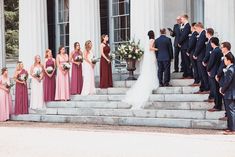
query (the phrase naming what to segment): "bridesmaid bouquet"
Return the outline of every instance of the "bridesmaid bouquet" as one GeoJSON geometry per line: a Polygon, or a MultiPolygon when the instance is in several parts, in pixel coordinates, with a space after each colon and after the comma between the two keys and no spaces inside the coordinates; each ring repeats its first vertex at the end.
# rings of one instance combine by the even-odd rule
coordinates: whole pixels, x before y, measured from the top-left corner
{"type": "Polygon", "coordinates": [[[76,61],[74,62],[81,62],[82,63],[83,62],[83,58],[82,55],[77,55],[79,56],[76,56],[74,60],[76,61]]]}
{"type": "Polygon", "coordinates": [[[27,81],[28,77],[28,74],[21,74],[18,79],[21,81],[27,81]]]}
{"type": "Polygon", "coordinates": [[[33,75],[34,76],[38,78],[40,78],[41,72],[40,70],[36,70],[33,75]]]}
{"type": "Polygon", "coordinates": [[[116,58],[115,53],[109,53],[109,59],[112,60],[110,61],[115,60],[115,56],[116,58]]]}
{"type": "Polygon", "coordinates": [[[65,70],[69,70],[70,68],[70,64],[66,62],[67,63],[63,63],[63,69],[65,70]]]}
{"type": "Polygon", "coordinates": [[[50,66],[46,68],[46,70],[48,74],[52,74],[53,70],[54,70],[53,67],[50,66]]]}
{"type": "Polygon", "coordinates": [[[99,60],[100,58],[93,57],[91,60],[92,64],[96,64],[99,60]]]}
{"type": "Polygon", "coordinates": [[[6,83],[5,86],[7,89],[12,89],[10,88],[14,86],[14,84],[12,83],[6,83]]]}

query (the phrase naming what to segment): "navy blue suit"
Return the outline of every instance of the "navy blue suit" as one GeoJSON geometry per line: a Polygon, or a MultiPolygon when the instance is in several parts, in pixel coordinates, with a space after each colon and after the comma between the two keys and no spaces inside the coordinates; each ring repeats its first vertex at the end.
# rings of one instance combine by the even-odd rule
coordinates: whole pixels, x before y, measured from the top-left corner
{"type": "Polygon", "coordinates": [[[225,107],[228,119],[228,129],[232,131],[235,131],[235,69],[234,65],[231,65],[226,68],[227,71],[224,74],[224,80],[221,91],[224,93],[225,107]]]}
{"type": "Polygon", "coordinates": [[[161,35],[160,37],[155,40],[155,47],[159,50],[157,51],[156,52],[156,56],[158,63],[158,76],[160,85],[168,85],[170,81],[170,63],[173,58],[173,52],[171,39],[165,36],[166,35],[161,35]],[[164,75],[164,82],[163,79],[163,73],[164,75]]]}
{"type": "Polygon", "coordinates": [[[182,67],[184,74],[183,72],[183,77],[187,77],[192,76],[192,70],[190,64],[190,57],[186,54],[187,52],[189,41],[189,36],[191,32],[191,27],[189,23],[185,24],[183,28],[182,27],[181,32],[179,40],[179,44],[181,49],[182,57],[183,69],[182,67]]]}
{"type": "Polygon", "coordinates": [[[197,61],[193,59],[193,56],[196,48],[197,38],[198,33],[196,31],[194,32],[193,32],[189,39],[189,44],[187,52],[188,53],[190,54],[190,58],[193,70],[194,83],[198,83],[196,84],[200,83],[200,79],[197,66],[197,61]]]}
{"type": "MultiPolygon", "coordinates": [[[[175,71],[179,71],[179,59],[180,49],[178,45],[181,31],[180,28],[180,24],[175,24],[171,35],[173,37],[175,37],[174,42],[174,69],[175,71]]],[[[182,60],[181,62],[181,68],[182,66],[182,60]]]]}
{"type": "Polygon", "coordinates": [[[210,56],[210,53],[213,49],[211,45],[211,44],[210,40],[209,40],[206,45],[206,51],[204,59],[203,57],[203,62],[207,64],[209,60],[210,56]]]}
{"type": "Polygon", "coordinates": [[[195,57],[197,57],[197,65],[199,73],[200,79],[201,77],[201,82],[200,91],[207,91],[209,90],[209,86],[208,75],[206,69],[207,68],[203,66],[202,62],[205,56],[206,50],[206,46],[205,42],[207,41],[206,35],[206,31],[204,29],[199,35],[197,42],[196,47],[194,54],[195,57]]]}
{"type": "Polygon", "coordinates": [[[219,68],[221,61],[221,57],[223,56],[221,51],[219,47],[217,47],[211,51],[207,67],[207,71],[211,74],[209,76],[210,82],[210,86],[211,84],[210,90],[215,100],[215,102],[214,100],[215,106],[213,108],[220,110],[222,109],[222,96],[219,92],[219,88],[220,88],[219,84],[216,80],[215,77],[219,68]]]}

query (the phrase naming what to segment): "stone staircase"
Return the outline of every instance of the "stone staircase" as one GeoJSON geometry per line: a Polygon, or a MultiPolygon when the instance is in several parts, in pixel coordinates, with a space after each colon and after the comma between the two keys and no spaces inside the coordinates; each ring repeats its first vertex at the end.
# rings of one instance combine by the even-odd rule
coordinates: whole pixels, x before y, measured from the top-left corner
{"type": "Polygon", "coordinates": [[[30,114],[24,115],[12,116],[10,120],[21,121],[48,122],[62,122],[92,124],[124,125],[139,126],[148,126],[171,127],[196,128],[215,129],[224,129],[227,125],[225,121],[220,121],[217,119],[224,116],[224,111],[218,112],[209,112],[206,110],[213,107],[213,103],[207,103],[202,101],[208,98],[208,94],[192,94],[196,91],[198,91],[198,87],[193,87],[187,86],[193,83],[193,80],[187,79],[179,79],[180,74],[172,74],[172,79],[171,83],[174,87],[161,87],[156,90],[154,90],[148,101],[142,109],[131,109],[131,105],[121,102],[125,95],[125,93],[134,82],[135,81],[114,81],[114,88],[102,89],[97,88],[97,92],[96,95],[90,96],[84,96],[76,95],[71,97],[71,101],[65,102],[50,102],[46,104],[46,108],[42,110],[30,110],[30,114]]]}

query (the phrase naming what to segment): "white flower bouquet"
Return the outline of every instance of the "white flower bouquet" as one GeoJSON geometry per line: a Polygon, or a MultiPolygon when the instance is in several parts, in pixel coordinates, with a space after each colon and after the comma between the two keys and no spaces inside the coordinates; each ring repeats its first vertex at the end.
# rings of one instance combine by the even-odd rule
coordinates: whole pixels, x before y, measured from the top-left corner
{"type": "Polygon", "coordinates": [[[91,60],[92,64],[95,64],[100,61],[98,60],[101,58],[97,58],[94,56],[91,60]]]}
{"type": "Polygon", "coordinates": [[[65,70],[69,70],[71,66],[70,65],[67,61],[66,63],[63,63],[63,69],[65,70]]]}
{"type": "Polygon", "coordinates": [[[28,77],[28,74],[21,74],[18,79],[18,80],[23,81],[27,81],[28,77]]]}
{"type": "Polygon", "coordinates": [[[46,70],[48,74],[52,74],[52,73],[54,69],[52,66],[50,66],[46,68],[46,70]]]}
{"type": "Polygon", "coordinates": [[[6,83],[5,86],[7,89],[12,89],[10,88],[14,86],[14,84],[12,83],[6,83]]]}
{"type": "Polygon", "coordinates": [[[82,55],[79,55],[75,57],[74,61],[77,62],[81,62],[82,64],[83,61],[83,59],[82,55]]]}

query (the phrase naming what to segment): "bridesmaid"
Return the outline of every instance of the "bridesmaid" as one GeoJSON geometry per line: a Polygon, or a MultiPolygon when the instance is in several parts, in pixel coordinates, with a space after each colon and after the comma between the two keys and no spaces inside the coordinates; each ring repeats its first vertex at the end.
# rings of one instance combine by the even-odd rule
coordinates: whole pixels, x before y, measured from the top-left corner
{"type": "Polygon", "coordinates": [[[44,71],[45,72],[43,85],[44,87],[44,101],[46,102],[50,101],[54,101],[55,99],[55,95],[56,79],[55,70],[56,66],[56,62],[52,55],[52,51],[49,49],[47,49],[45,54],[45,58],[44,71]]]}
{"type": "Polygon", "coordinates": [[[112,74],[112,70],[110,56],[109,57],[110,52],[110,48],[108,43],[107,43],[109,39],[108,35],[105,34],[101,36],[101,42],[100,49],[101,53],[100,70],[100,88],[104,88],[113,87],[112,74]]]}
{"type": "Polygon", "coordinates": [[[94,57],[92,51],[91,52],[92,47],[92,43],[89,39],[85,44],[85,50],[83,54],[84,55],[83,70],[83,86],[81,95],[91,95],[95,94],[95,87],[94,70],[95,64],[92,63],[92,58],[94,57]]]}
{"type": "Polygon", "coordinates": [[[61,100],[66,101],[70,99],[69,81],[69,71],[68,67],[66,70],[64,67],[65,64],[69,62],[69,58],[67,54],[65,52],[65,47],[63,46],[62,45],[59,49],[59,51],[56,59],[57,67],[58,67],[56,81],[56,89],[55,100],[61,100]]]}
{"type": "Polygon", "coordinates": [[[31,91],[30,108],[33,109],[42,109],[44,107],[43,90],[43,85],[42,80],[44,75],[43,74],[43,65],[41,64],[41,60],[39,55],[36,55],[34,59],[34,63],[31,67],[30,72],[31,78],[32,76],[31,85],[31,91]]]}
{"type": "Polygon", "coordinates": [[[16,70],[14,75],[14,79],[16,83],[15,96],[15,113],[16,115],[21,114],[27,114],[28,112],[28,91],[27,84],[28,72],[22,67],[24,67],[22,62],[20,60],[17,65],[16,70]]]}
{"type": "Polygon", "coordinates": [[[79,55],[80,56],[82,57],[82,53],[80,49],[80,45],[79,42],[75,42],[74,45],[74,51],[70,53],[70,60],[72,64],[72,68],[71,85],[71,94],[73,95],[77,94],[81,94],[83,81],[82,74],[82,65],[80,61],[76,61],[76,59],[79,55]]]}
{"type": "Polygon", "coordinates": [[[12,108],[12,99],[11,97],[9,85],[10,85],[10,80],[8,76],[8,72],[7,68],[2,68],[2,73],[1,71],[2,76],[0,76],[0,101],[1,99],[0,104],[0,122],[2,122],[8,120],[9,120],[9,115],[11,114],[12,108]]]}

